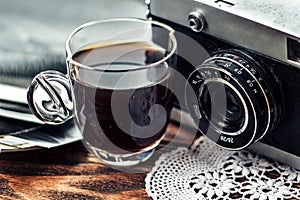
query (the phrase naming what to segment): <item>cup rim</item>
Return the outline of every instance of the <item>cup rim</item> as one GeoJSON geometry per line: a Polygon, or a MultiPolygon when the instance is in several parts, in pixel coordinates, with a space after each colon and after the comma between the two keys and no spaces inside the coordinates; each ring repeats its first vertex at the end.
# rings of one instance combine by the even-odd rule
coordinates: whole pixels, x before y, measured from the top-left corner
{"type": "Polygon", "coordinates": [[[177,41],[174,34],[175,30],[169,26],[163,23],[156,21],[146,19],[138,18],[108,18],[110,19],[97,20],[88,22],[81,25],[74,29],[68,37],[65,43],[66,57],[67,63],[75,65],[81,68],[93,71],[117,72],[125,72],[130,71],[141,70],[157,66],[162,63],[169,59],[175,53],[177,49],[177,41]],[[103,69],[96,69],[87,65],[81,63],[76,61],[72,58],[73,54],[70,47],[72,40],[73,36],[78,32],[83,29],[87,27],[94,26],[92,25],[103,23],[112,22],[115,21],[124,21],[141,22],[158,25],[159,26],[169,31],[169,35],[170,39],[171,40],[173,45],[171,51],[162,59],[158,61],[154,62],[150,64],[142,65],[138,68],[130,69],[119,69],[115,70],[103,69]]]}

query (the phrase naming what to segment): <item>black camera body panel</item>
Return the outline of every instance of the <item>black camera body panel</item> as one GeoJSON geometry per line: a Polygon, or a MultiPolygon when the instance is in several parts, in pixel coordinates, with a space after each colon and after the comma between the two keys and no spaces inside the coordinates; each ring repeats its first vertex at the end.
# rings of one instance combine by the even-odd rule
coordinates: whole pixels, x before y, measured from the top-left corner
{"type": "MultiPolygon", "coordinates": [[[[299,27],[293,34],[289,29],[294,28],[285,24],[279,24],[278,27],[271,27],[259,22],[254,21],[230,12],[228,8],[220,9],[211,5],[198,1],[186,1],[185,4],[175,1],[172,5],[167,0],[161,1],[152,0],[150,7],[150,17],[155,20],[168,24],[177,31],[194,39],[212,56],[218,52],[236,50],[243,52],[251,57],[258,63],[262,69],[272,80],[269,86],[274,99],[276,100],[276,119],[272,119],[274,123],[267,129],[265,135],[248,147],[261,154],[291,165],[300,169],[300,56],[299,58],[300,45],[299,32],[297,32],[300,27],[300,18],[298,22],[299,27]],[[235,20],[241,18],[244,23],[238,21],[237,24],[250,24],[248,32],[257,32],[259,34],[266,32],[265,36],[270,36],[267,38],[261,37],[255,42],[251,39],[246,39],[249,35],[242,35],[240,40],[246,40],[246,42],[236,42],[240,39],[225,39],[231,34],[227,32],[233,31],[232,36],[237,37],[241,28],[237,27],[236,31],[233,29],[234,21],[227,24],[229,31],[225,31],[225,37],[220,37],[220,31],[216,28],[209,28],[221,24],[222,20],[221,16],[224,16],[225,24],[227,19],[235,20]],[[215,24],[211,24],[210,20],[212,14],[208,15],[207,21],[205,18],[207,13],[213,10],[216,16],[220,16],[219,22],[215,24]],[[197,11],[199,15],[200,21],[191,21],[191,14],[195,14],[197,18],[197,11]],[[273,51],[276,45],[272,44],[267,48],[268,41],[273,41],[277,43],[278,49],[273,51]],[[175,9],[176,5],[182,7],[181,13],[175,16],[175,13],[181,9],[175,9]],[[170,14],[161,11],[167,8],[173,9],[170,14]],[[200,30],[195,26],[200,24],[200,30]],[[288,27],[284,30],[279,28],[281,27],[288,27]],[[184,19],[179,17],[185,15],[184,19]]],[[[203,59],[201,55],[199,55],[198,65],[192,64],[180,56],[178,58],[177,70],[187,78],[208,58],[203,59]]],[[[186,42],[177,36],[178,44],[178,51],[180,55],[180,51],[186,51],[186,42]]],[[[189,109],[180,105],[181,112],[187,112],[189,109]]],[[[194,57],[198,57],[197,52],[191,52],[194,57]]],[[[253,37],[253,33],[249,34],[253,37]]],[[[193,51],[193,49],[188,50],[193,51]]]]}

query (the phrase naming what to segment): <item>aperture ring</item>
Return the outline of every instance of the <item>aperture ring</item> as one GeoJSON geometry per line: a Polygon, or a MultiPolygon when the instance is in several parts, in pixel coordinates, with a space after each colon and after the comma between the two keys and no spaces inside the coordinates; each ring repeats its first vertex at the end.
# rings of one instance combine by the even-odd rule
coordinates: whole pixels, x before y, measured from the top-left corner
{"type": "Polygon", "coordinates": [[[220,53],[207,60],[189,76],[188,83],[192,86],[194,93],[199,96],[198,101],[193,101],[186,97],[186,103],[190,113],[198,124],[199,130],[210,139],[222,147],[232,150],[239,150],[245,148],[265,135],[270,127],[271,119],[271,107],[269,102],[271,98],[270,94],[268,81],[265,81],[261,76],[260,66],[253,63],[246,59],[229,53],[220,53]],[[214,117],[206,114],[205,101],[201,101],[203,94],[203,88],[207,85],[214,82],[218,82],[231,90],[243,105],[241,106],[245,113],[243,114],[244,120],[240,130],[234,130],[233,132],[223,131],[221,125],[213,121],[214,117]]]}
{"type": "Polygon", "coordinates": [[[260,92],[263,94],[264,98],[261,103],[265,103],[265,105],[262,105],[261,108],[266,108],[267,115],[266,113],[262,113],[262,115],[266,115],[267,117],[267,122],[264,124],[266,125],[263,132],[262,133],[261,132],[259,137],[257,137],[256,141],[262,138],[266,134],[269,129],[271,120],[271,110],[269,100],[270,98],[268,94],[269,94],[269,87],[267,83],[265,81],[260,75],[259,71],[262,71],[255,66],[259,64],[257,63],[251,63],[247,60],[238,56],[228,53],[225,53],[221,54],[217,54],[213,57],[204,62],[204,64],[208,62],[210,63],[213,61],[215,64],[215,61],[225,60],[227,64],[223,65],[224,68],[231,67],[231,72],[235,74],[235,77],[241,77],[242,81],[247,80],[248,86],[251,88],[255,88],[252,90],[254,95],[258,93],[258,90],[252,85],[257,84],[260,89],[260,92]],[[252,76],[252,80],[243,78],[244,71],[248,74],[252,76]],[[228,64],[228,61],[233,64],[232,65],[228,64]]]}
{"type": "Polygon", "coordinates": [[[255,106],[252,101],[250,97],[244,89],[242,85],[227,71],[223,69],[216,67],[210,66],[212,65],[207,66],[203,65],[192,73],[189,78],[189,82],[192,86],[195,93],[199,96],[199,91],[203,84],[205,80],[208,80],[212,78],[218,78],[224,80],[229,84],[239,91],[248,109],[248,119],[248,123],[243,126],[243,131],[238,134],[227,134],[219,130],[215,129],[215,127],[211,125],[210,121],[205,116],[202,109],[200,108],[201,118],[199,119],[194,109],[199,105],[199,100],[196,102],[191,102],[189,98],[186,98],[187,102],[186,103],[188,107],[190,113],[193,119],[197,119],[198,123],[199,130],[210,139],[217,144],[225,148],[232,150],[239,150],[245,148],[255,141],[256,137],[258,121],[256,117],[256,113],[255,106]]]}

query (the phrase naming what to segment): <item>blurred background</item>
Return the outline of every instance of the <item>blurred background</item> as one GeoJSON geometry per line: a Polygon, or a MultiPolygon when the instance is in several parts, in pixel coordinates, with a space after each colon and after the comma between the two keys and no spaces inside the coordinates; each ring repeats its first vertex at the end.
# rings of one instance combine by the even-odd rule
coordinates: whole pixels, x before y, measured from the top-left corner
{"type": "Polygon", "coordinates": [[[50,0],[28,0],[24,1],[16,0],[0,0],[0,83],[9,84],[24,87],[28,86],[33,76],[39,72],[46,69],[54,69],[65,72],[66,68],[64,58],[65,54],[64,47],[64,42],[73,29],[82,24],[89,21],[108,18],[123,17],[132,17],[145,18],[145,13],[146,7],[143,0],[50,0]]]}
{"type": "MultiPolygon", "coordinates": [[[[143,0],[50,0],[0,0],[0,135],[12,134],[21,136],[23,134],[31,140],[35,138],[40,140],[41,134],[34,130],[31,134],[27,133],[36,129],[36,123],[26,123],[23,121],[34,122],[38,122],[37,118],[31,114],[27,104],[27,89],[33,77],[41,71],[49,69],[54,69],[62,72],[66,72],[65,57],[65,43],[66,39],[73,29],[84,23],[95,20],[120,17],[130,17],[145,18],[146,7],[143,0]],[[19,120],[23,120],[21,124],[19,120]]],[[[60,140],[51,138],[53,133],[49,134],[49,141],[60,140]]],[[[44,132],[42,140],[47,140],[46,135],[44,132]]],[[[62,138],[68,138],[68,135],[61,135],[62,138]]],[[[70,137],[70,141],[78,139],[70,137]]]]}

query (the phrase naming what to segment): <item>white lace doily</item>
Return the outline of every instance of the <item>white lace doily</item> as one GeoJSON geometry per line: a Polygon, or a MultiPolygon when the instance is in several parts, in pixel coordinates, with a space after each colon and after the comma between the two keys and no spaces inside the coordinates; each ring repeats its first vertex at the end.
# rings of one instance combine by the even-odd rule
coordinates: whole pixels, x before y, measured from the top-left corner
{"type": "Polygon", "coordinates": [[[245,150],[241,151],[228,151],[220,148],[208,140],[201,137],[194,143],[191,149],[179,148],[169,153],[163,154],[156,163],[152,171],[147,174],[146,181],[146,190],[149,196],[156,200],[167,199],[173,200],[220,199],[300,199],[300,171],[285,165],[275,162],[251,152],[245,150]]]}

